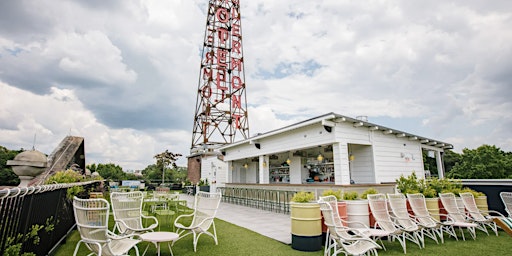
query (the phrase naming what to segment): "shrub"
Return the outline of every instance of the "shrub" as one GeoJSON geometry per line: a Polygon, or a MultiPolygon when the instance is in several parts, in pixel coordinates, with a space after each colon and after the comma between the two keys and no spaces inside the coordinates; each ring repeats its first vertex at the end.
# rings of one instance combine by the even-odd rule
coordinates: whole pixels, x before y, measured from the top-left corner
{"type": "Polygon", "coordinates": [[[335,196],[338,201],[341,200],[342,196],[342,191],[340,190],[334,190],[331,189],[323,191],[322,196],[327,196],[331,195],[335,196]]]}
{"type": "Polygon", "coordinates": [[[370,194],[378,194],[378,191],[374,188],[369,188],[363,192],[361,196],[362,199],[367,199],[367,195],[370,194]]]}
{"type": "Polygon", "coordinates": [[[315,197],[313,193],[311,192],[299,191],[301,192],[298,192],[293,196],[291,200],[292,202],[301,203],[306,203],[311,202],[315,200],[315,197]]]}
{"type": "Polygon", "coordinates": [[[355,191],[348,191],[343,194],[343,199],[346,200],[357,200],[359,197],[358,193],[355,191]]]}

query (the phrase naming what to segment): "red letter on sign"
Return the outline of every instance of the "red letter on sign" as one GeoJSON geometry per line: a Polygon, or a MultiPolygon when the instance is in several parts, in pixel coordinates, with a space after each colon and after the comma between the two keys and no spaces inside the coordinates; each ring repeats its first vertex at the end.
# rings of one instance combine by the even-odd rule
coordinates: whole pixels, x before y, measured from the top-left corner
{"type": "Polygon", "coordinates": [[[236,90],[237,89],[243,88],[242,87],[242,80],[237,76],[233,76],[232,79],[232,88],[236,90]]]}
{"type": "Polygon", "coordinates": [[[241,52],[241,43],[238,41],[233,40],[233,50],[235,50],[239,55],[241,52]]]}
{"type": "Polygon", "coordinates": [[[240,109],[241,107],[241,100],[240,102],[241,95],[232,95],[232,108],[236,108],[240,109]]]}
{"type": "Polygon", "coordinates": [[[205,67],[204,69],[203,67],[203,80],[206,80],[212,77],[212,70],[209,68],[205,67]]]}
{"type": "Polygon", "coordinates": [[[218,49],[217,54],[217,64],[218,64],[220,68],[227,68],[226,57],[227,59],[227,52],[226,50],[218,49]]]}
{"type": "Polygon", "coordinates": [[[233,24],[232,27],[232,35],[234,36],[241,37],[240,30],[240,25],[238,24],[233,24]]]}
{"type": "Polygon", "coordinates": [[[242,67],[241,63],[241,59],[233,58],[231,60],[232,63],[231,70],[236,70],[241,71],[242,67]]]}
{"type": "Polygon", "coordinates": [[[213,52],[207,52],[205,58],[205,63],[208,64],[212,64],[213,62],[213,52]]]}
{"type": "Polygon", "coordinates": [[[209,97],[212,95],[212,91],[210,87],[209,86],[205,86],[204,88],[203,86],[202,93],[203,97],[207,98],[211,98],[209,97]]]}
{"type": "Polygon", "coordinates": [[[228,30],[225,28],[220,27],[219,29],[218,27],[218,37],[220,41],[221,44],[225,44],[228,36],[228,30]]]}
{"type": "Polygon", "coordinates": [[[223,23],[227,23],[229,20],[229,13],[227,9],[225,8],[219,7],[216,13],[216,17],[219,21],[223,23]]]}
{"type": "Polygon", "coordinates": [[[241,116],[237,114],[232,114],[232,115],[235,119],[235,126],[236,128],[240,128],[240,123],[239,121],[241,116]]]}
{"type": "Polygon", "coordinates": [[[217,79],[216,77],[217,89],[218,89],[223,91],[229,89],[225,86],[221,86],[225,83],[225,70],[223,69],[219,69],[217,72],[217,79]]]}

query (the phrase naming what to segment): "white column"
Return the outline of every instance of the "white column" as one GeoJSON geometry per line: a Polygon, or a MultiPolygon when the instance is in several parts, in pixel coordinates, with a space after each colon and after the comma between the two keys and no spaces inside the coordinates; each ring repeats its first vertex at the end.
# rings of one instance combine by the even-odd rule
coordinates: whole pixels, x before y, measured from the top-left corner
{"type": "Polygon", "coordinates": [[[441,155],[441,151],[436,151],[436,161],[438,172],[439,179],[444,178],[444,167],[441,155]]]}
{"type": "Polygon", "coordinates": [[[346,143],[334,143],[333,148],[335,179],[335,185],[350,185],[350,173],[349,166],[348,151],[348,147],[346,143]]]}
{"type": "Polygon", "coordinates": [[[269,184],[269,156],[264,155],[266,156],[261,155],[263,156],[259,156],[259,183],[262,184],[269,184]]]}

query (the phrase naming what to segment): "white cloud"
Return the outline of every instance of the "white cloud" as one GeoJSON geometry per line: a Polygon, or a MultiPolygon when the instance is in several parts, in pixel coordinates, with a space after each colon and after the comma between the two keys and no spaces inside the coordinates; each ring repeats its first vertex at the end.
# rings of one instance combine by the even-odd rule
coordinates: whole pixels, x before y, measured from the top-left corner
{"type": "MultiPolygon", "coordinates": [[[[495,1],[492,5],[477,1],[377,1],[241,0],[245,73],[251,134],[268,131],[315,116],[331,112],[352,116],[365,115],[391,122],[385,125],[398,129],[413,127],[422,135],[453,143],[457,149],[477,147],[482,144],[493,144],[512,152],[512,113],[512,87],[512,36],[510,32],[512,8],[510,1],[495,1]]],[[[31,148],[34,133],[38,134],[37,142],[48,153],[69,133],[85,137],[88,162],[115,162],[129,169],[142,168],[155,161],[152,156],[167,149],[186,155],[190,146],[194,110],[207,3],[201,0],[155,1],[111,1],[30,1],[23,4],[4,2],[0,6],[0,49],[0,105],[0,145],[31,148]]]]}

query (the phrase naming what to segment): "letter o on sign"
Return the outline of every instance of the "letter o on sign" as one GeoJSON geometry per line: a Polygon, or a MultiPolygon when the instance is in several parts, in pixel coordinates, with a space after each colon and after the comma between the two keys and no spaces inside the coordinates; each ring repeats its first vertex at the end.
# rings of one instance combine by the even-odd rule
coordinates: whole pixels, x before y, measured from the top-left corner
{"type": "Polygon", "coordinates": [[[227,9],[225,8],[218,8],[216,13],[216,17],[219,21],[223,23],[227,23],[229,20],[229,13],[227,9]]]}

